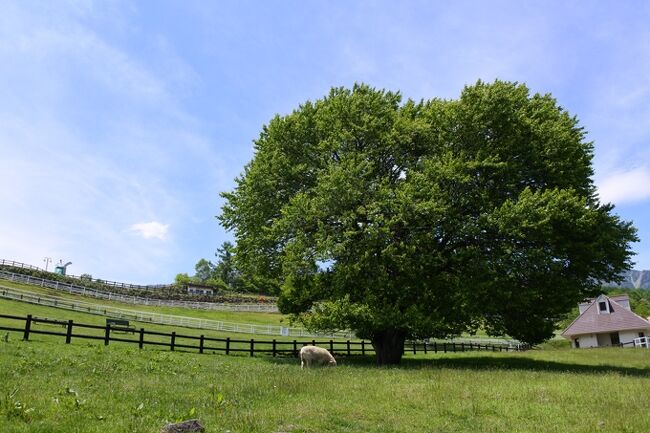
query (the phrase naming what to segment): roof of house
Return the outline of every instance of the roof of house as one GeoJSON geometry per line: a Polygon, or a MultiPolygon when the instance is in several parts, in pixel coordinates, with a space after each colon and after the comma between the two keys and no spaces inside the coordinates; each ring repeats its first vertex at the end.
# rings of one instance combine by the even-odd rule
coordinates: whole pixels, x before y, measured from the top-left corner
{"type": "MultiPolygon", "coordinates": [[[[624,295],[617,295],[606,297],[613,301],[617,302],[624,301],[629,301],[629,296],[626,294],[622,294],[624,295]]],[[[594,300],[595,302],[595,299],[594,300]]]]}
{"type": "Polygon", "coordinates": [[[617,303],[616,299],[621,297],[608,297],[605,295],[601,295],[589,305],[585,311],[581,314],[563,331],[561,335],[567,338],[577,335],[613,332],[627,330],[646,329],[650,329],[650,321],[644,319],[617,303]],[[597,301],[604,301],[609,302],[610,309],[611,313],[600,313],[597,301]]]}
{"type": "Polygon", "coordinates": [[[215,287],[210,285],[203,284],[197,283],[187,283],[186,286],[187,289],[193,288],[191,289],[202,289],[215,290],[215,287]]]}

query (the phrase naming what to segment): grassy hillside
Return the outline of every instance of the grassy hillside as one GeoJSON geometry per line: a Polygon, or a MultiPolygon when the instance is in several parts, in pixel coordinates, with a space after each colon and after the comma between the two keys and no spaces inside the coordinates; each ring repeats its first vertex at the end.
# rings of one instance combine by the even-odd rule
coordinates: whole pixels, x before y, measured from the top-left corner
{"type": "Polygon", "coordinates": [[[167,307],[136,305],[76,295],[48,288],[2,280],[0,278],[0,284],[8,287],[40,294],[84,302],[103,305],[132,310],[143,311],[205,319],[239,323],[243,323],[267,325],[276,325],[289,326],[288,321],[283,315],[276,313],[240,312],[205,310],[201,310],[178,307],[167,307]]]}
{"type": "MultiPolygon", "coordinates": [[[[81,296],[38,286],[23,284],[0,279],[0,284],[15,289],[77,301],[109,306],[131,310],[144,311],[203,319],[216,320],[227,322],[260,325],[292,326],[286,316],[276,313],[242,312],[200,310],[177,307],[164,307],[136,305],[81,296]]],[[[9,302],[0,298],[0,313],[8,311],[17,308],[24,315],[31,314],[35,316],[69,320],[68,319],[78,320],[84,323],[99,324],[105,323],[103,317],[76,313],[68,311],[28,304],[18,307],[14,303],[3,307],[3,302],[9,302]]],[[[480,330],[474,335],[464,335],[461,337],[474,339],[489,338],[484,331],[480,330]]],[[[197,331],[196,335],[204,334],[208,335],[209,332],[197,331]]],[[[146,323],[147,330],[152,325],[146,323]]],[[[230,334],[231,336],[244,334],[230,334]]],[[[218,335],[227,335],[222,333],[218,335]]]]}
{"type": "MultiPolygon", "coordinates": [[[[106,322],[104,316],[66,310],[9,300],[0,299],[0,314],[19,316],[25,317],[29,314],[36,317],[57,320],[72,320],[79,323],[104,326],[106,322]]],[[[154,331],[168,333],[175,331],[180,334],[197,336],[204,335],[208,337],[219,338],[248,339],[252,338],[264,340],[292,340],[296,337],[286,337],[258,334],[232,333],[163,325],[130,321],[137,329],[144,328],[148,331],[154,331]]],[[[0,325],[12,327],[19,327],[24,326],[24,322],[0,318],[0,325]]],[[[35,341],[62,341],[62,337],[53,337],[35,334],[30,338],[35,341]]],[[[43,329],[58,332],[64,332],[61,328],[51,325],[37,324],[37,329],[43,329]]],[[[101,330],[87,330],[83,332],[92,335],[103,335],[101,330]]],[[[250,314],[265,315],[269,313],[240,313],[246,317],[250,314]]],[[[14,333],[13,338],[20,338],[21,333],[14,333]]]]}
{"type": "Polygon", "coordinates": [[[12,338],[8,343],[0,342],[0,424],[5,433],[48,432],[116,432],[155,433],[166,423],[189,418],[200,418],[209,432],[290,432],[294,433],[343,432],[520,432],[650,432],[650,417],[645,416],[650,405],[650,351],[626,349],[532,351],[514,354],[470,353],[408,358],[401,368],[375,368],[369,359],[339,360],[339,367],[301,371],[295,359],[233,357],[136,349],[123,345],[102,346],[94,343],[66,345],[44,342],[22,342],[12,338]]]}

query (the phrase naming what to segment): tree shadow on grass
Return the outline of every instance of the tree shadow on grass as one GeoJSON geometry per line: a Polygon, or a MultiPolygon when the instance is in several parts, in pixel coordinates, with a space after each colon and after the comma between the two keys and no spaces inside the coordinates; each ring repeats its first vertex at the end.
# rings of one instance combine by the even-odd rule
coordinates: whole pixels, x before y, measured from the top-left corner
{"type": "MultiPolygon", "coordinates": [[[[630,376],[650,378],[650,367],[627,367],[611,365],[598,365],[580,364],[533,359],[506,355],[495,357],[477,355],[472,356],[424,358],[416,359],[404,358],[399,366],[381,367],[376,368],[393,368],[409,370],[417,369],[446,368],[464,370],[501,370],[547,372],[560,372],[584,374],[598,374],[615,373],[630,376]]],[[[337,357],[337,362],[341,366],[365,368],[377,366],[374,356],[354,356],[352,357],[337,357]]],[[[301,363],[295,358],[283,357],[281,358],[265,358],[269,361],[278,364],[297,364],[301,363]]]]}
{"type": "MultiPolygon", "coordinates": [[[[629,367],[610,365],[597,365],[581,364],[542,360],[518,357],[496,357],[475,356],[464,358],[443,358],[431,360],[428,364],[435,367],[476,370],[496,369],[501,370],[520,370],[554,372],[561,372],[585,374],[597,374],[614,373],[631,376],[640,377],[650,377],[650,368],[629,367]]],[[[411,361],[421,361],[419,360],[408,360],[411,361]]]]}

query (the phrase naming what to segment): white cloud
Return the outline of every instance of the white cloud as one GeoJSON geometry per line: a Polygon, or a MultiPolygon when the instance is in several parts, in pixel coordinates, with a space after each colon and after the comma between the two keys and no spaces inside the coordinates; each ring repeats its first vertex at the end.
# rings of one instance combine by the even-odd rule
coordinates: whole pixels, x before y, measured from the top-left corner
{"type": "Polygon", "coordinates": [[[609,176],[597,183],[601,201],[619,204],[637,202],[647,200],[650,196],[650,170],[644,167],[640,167],[625,171],[620,171],[609,176]]]}
{"type": "Polygon", "coordinates": [[[169,225],[160,223],[156,221],[152,221],[147,223],[140,223],[134,224],[130,227],[131,231],[135,232],[139,235],[146,239],[156,238],[162,240],[166,239],[168,233],[169,225]]]}

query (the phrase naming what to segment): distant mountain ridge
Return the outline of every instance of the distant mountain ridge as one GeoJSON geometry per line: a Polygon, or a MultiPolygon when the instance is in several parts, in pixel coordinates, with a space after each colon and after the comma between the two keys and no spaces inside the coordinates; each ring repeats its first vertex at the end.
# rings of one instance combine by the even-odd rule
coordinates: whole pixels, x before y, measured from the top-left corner
{"type": "Polygon", "coordinates": [[[624,279],[621,283],[614,283],[610,282],[603,284],[603,286],[610,287],[616,287],[634,289],[650,289],[650,270],[631,270],[623,273],[624,279]]]}

